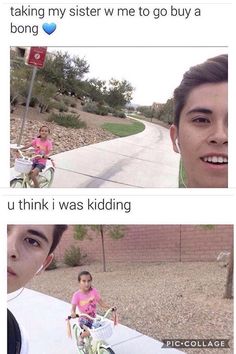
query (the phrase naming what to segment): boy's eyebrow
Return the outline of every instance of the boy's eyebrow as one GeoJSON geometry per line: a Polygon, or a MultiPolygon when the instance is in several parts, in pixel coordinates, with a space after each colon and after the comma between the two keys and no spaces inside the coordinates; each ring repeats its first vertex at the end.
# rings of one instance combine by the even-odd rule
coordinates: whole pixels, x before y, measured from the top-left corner
{"type": "Polygon", "coordinates": [[[35,236],[37,236],[41,238],[47,242],[48,244],[49,242],[48,238],[44,235],[45,234],[41,232],[33,229],[28,229],[27,232],[35,236]]]}
{"type": "Polygon", "coordinates": [[[211,109],[209,109],[201,107],[196,107],[192,109],[187,112],[187,114],[196,113],[212,114],[213,113],[211,109]]]}

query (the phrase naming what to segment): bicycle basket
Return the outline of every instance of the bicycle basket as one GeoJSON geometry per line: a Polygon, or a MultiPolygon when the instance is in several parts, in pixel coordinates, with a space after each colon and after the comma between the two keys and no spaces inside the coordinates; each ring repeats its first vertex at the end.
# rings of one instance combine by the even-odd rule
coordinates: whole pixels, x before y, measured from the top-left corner
{"type": "Polygon", "coordinates": [[[32,165],[32,161],[21,158],[17,158],[15,161],[14,167],[17,172],[24,173],[29,173],[31,171],[32,165]]]}
{"type": "Polygon", "coordinates": [[[101,326],[97,328],[91,329],[90,331],[93,338],[93,339],[98,340],[104,340],[108,338],[112,335],[113,331],[112,322],[107,320],[104,320],[100,322],[101,326]]]}

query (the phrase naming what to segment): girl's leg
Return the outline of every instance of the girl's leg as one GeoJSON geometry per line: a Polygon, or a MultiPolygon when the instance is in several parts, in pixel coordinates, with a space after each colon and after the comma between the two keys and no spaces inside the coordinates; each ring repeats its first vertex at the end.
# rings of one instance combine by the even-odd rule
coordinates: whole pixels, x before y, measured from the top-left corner
{"type": "Polygon", "coordinates": [[[77,339],[77,344],[79,347],[83,347],[85,342],[84,343],[84,338],[89,337],[90,335],[89,331],[85,329],[84,328],[83,333],[82,331],[77,339]]]}
{"type": "Polygon", "coordinates": [[[84,331],[80,333],[80,334],[77,338],[77,346],[82,348],[84,345],[85,344],[84,339],[85,338],[91,335],[90,334],[87,330],[84,329],[84,331]]]}
{"type": "Polygon", "coordinates": [[[30,177],[32,180],[34,184],[35,189],[36,188],[39,188],[39,185],[37,177],[38,177],[40,171],[36,166],[30,173],[30,177]]]}
{"type": "Polygon", "coordinates": [[[89,331],[85,329],[84,330],[80,335],[82,339],[86,337],[89,337],[90,335],[89,331]]]}

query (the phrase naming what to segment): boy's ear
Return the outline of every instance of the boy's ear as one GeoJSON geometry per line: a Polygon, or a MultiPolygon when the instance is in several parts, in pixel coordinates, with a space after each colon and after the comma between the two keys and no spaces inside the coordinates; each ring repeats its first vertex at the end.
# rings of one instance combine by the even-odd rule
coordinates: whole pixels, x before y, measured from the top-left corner
{"type": "Polygon", "coordinates": [[[54,254],[49,254],[43,263],[41,268],[38,270],[36,274],[39,274],[40,273],[48,267],[52,261],[54,257],[54,254]]]}
{"type": "Polygon", "coordinates": [[[172,124],[170,128],[170,137],[172,141],[172,145],[173,149],[176,153],[180,153],[179,148],[177,144],[178,136],[178,131],[176,125],[172,124]]]}

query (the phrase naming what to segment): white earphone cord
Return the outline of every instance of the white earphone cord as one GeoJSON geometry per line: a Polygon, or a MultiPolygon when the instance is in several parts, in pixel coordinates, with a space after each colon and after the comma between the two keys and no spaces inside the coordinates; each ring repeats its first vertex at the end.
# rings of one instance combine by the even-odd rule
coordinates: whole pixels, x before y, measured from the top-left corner
{"type": "Polygon", "coordinates": [[[21,294],[25,288],[23,287],[19,293],[15,296],[12,298],[7,300],[7,302],[9,302],[15,299],[16,298],[20,295],[21,295],[21,294]]]}
{"type": "MultiPolygon", "coordinates": [[[[187,187],[184,181],[183,174],[183,168],[182,159],[180,159],[180,177],[182,185],[186,188],[187,188],[187,187]]],[[[176,142],[177,149],[181,157],[181,152],[180,147],[178,139],[176,142]]]]}
{"type": "Polygon", "coordinates": [[[183,174],[183,168],[182,161],[180,161],[180,177],[182,185],[186,188],[187,188],[187,187],[184,181],[183,174]]]}

